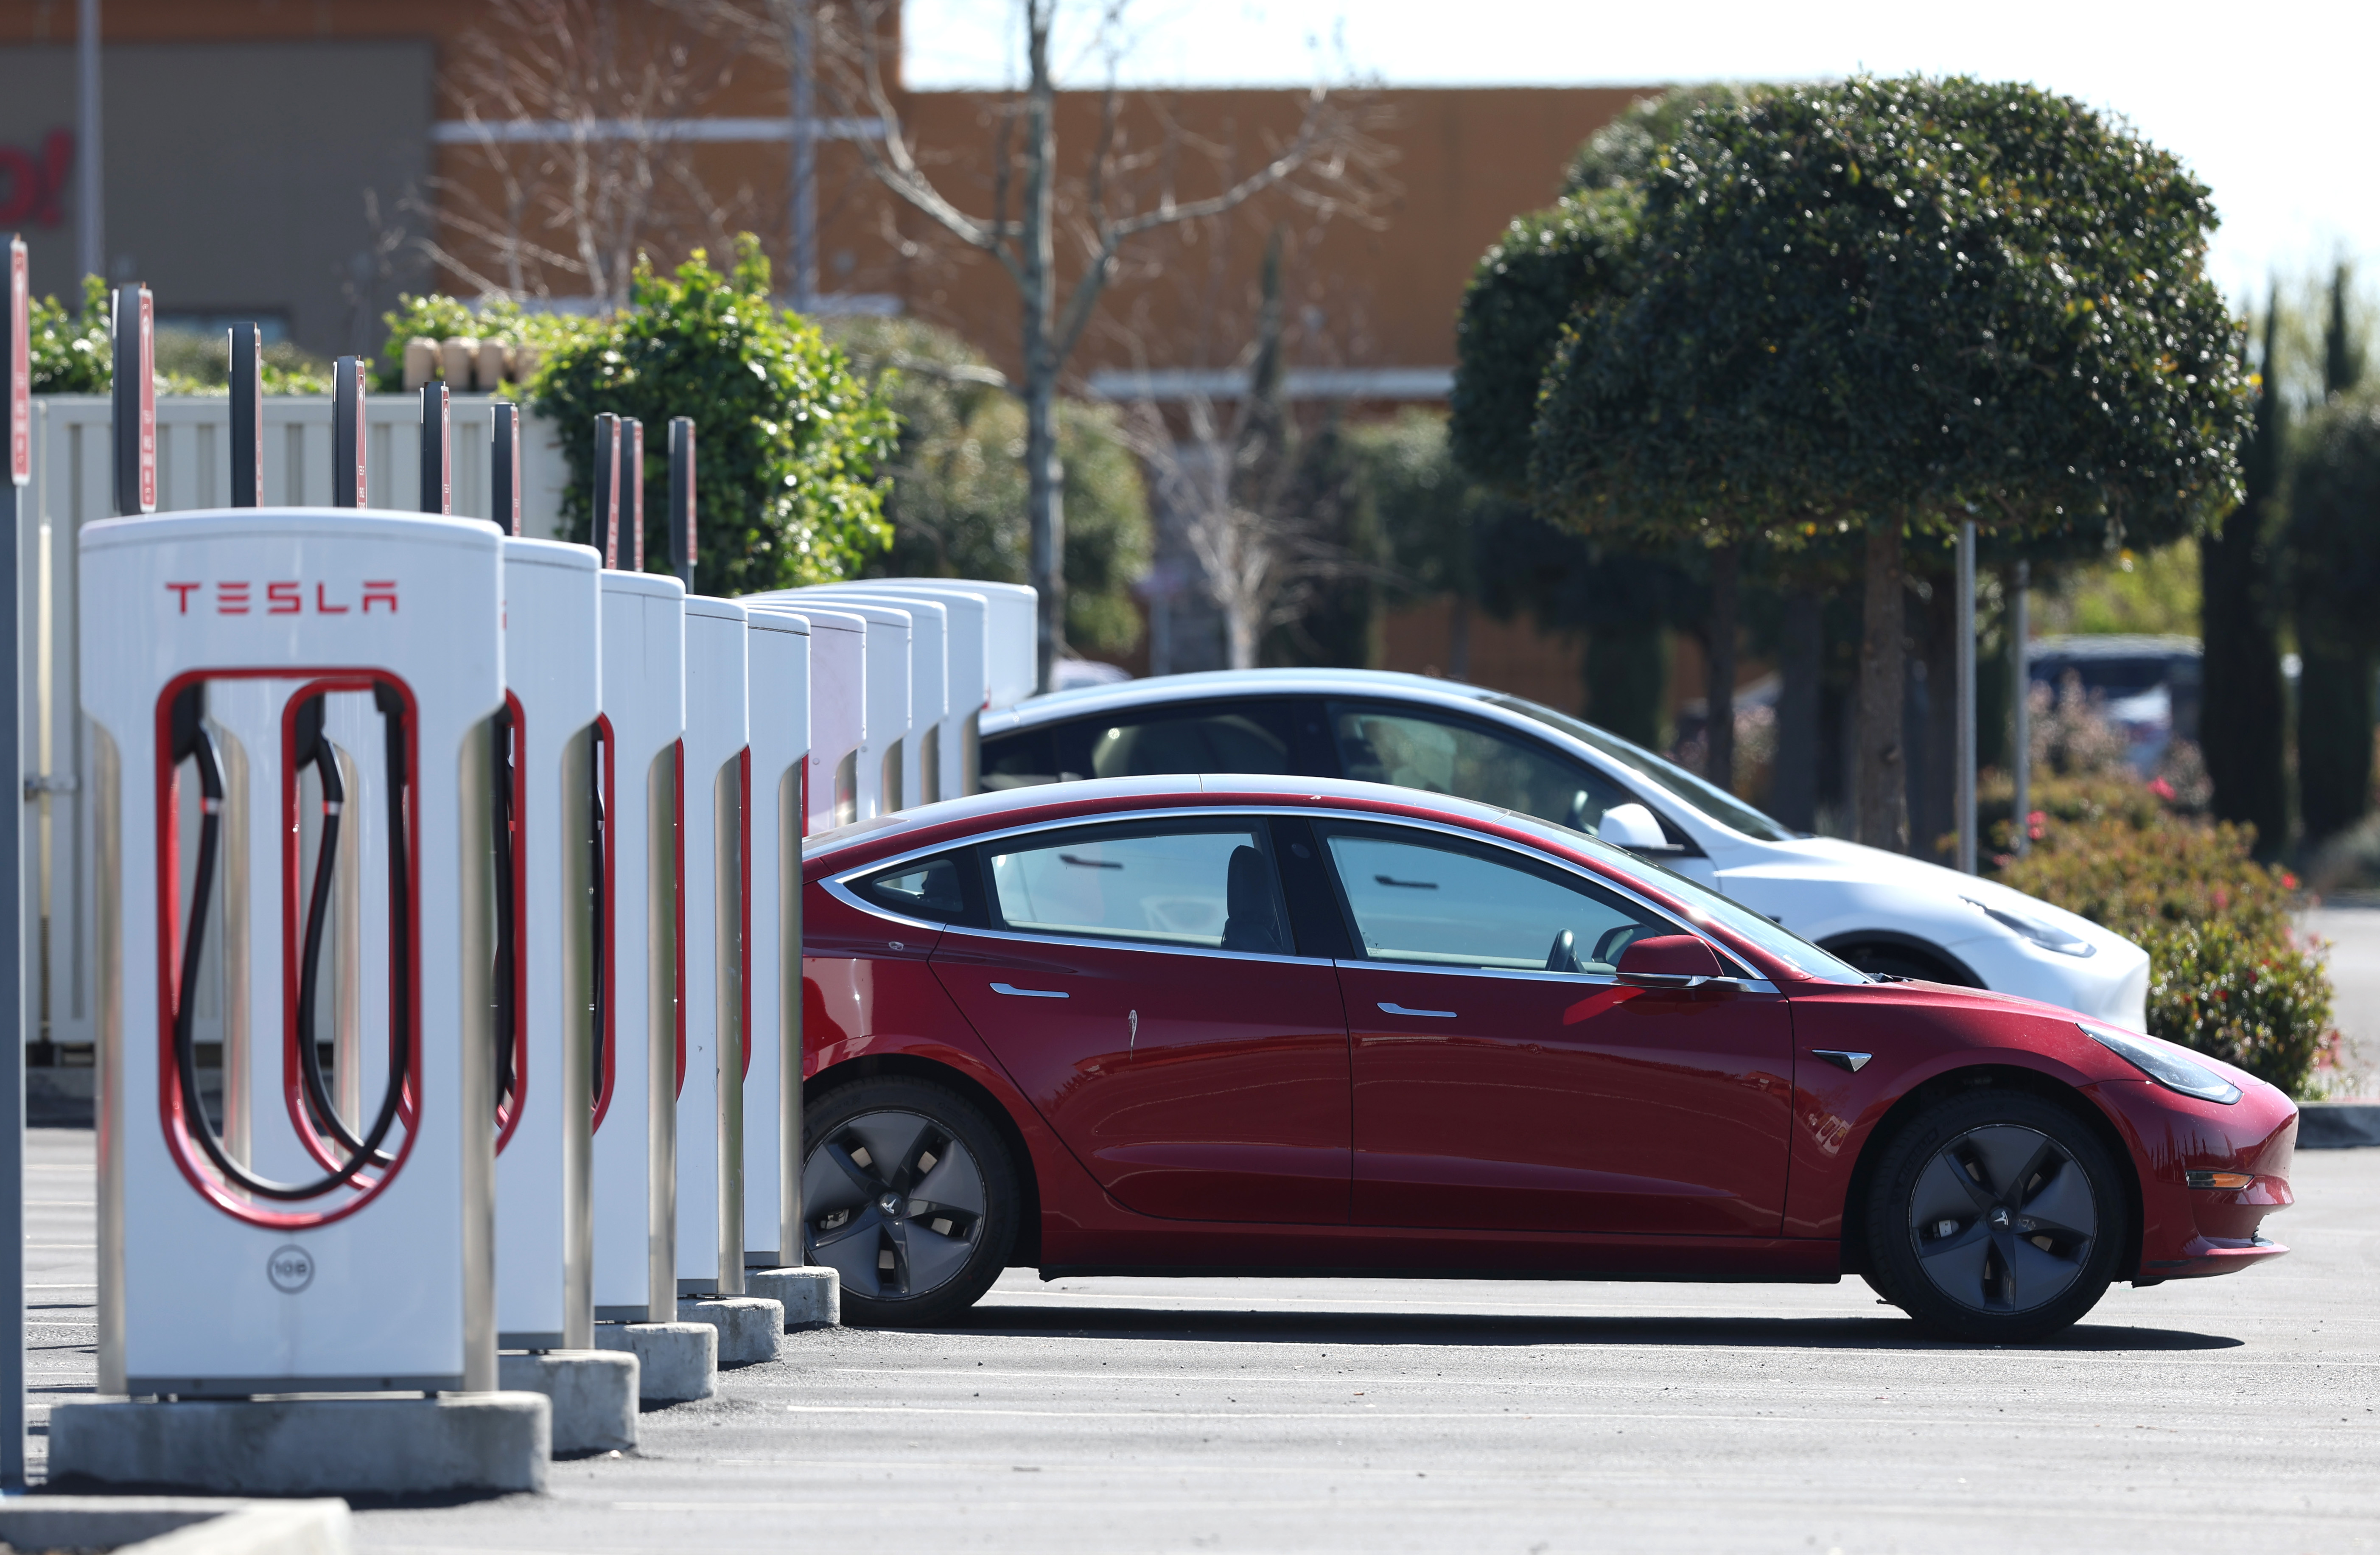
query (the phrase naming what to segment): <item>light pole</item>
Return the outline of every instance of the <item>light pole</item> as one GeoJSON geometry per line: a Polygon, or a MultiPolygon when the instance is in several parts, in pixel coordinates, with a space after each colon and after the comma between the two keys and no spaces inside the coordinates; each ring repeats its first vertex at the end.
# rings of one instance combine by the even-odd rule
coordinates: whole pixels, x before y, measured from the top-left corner
{"type": "Polygon", "coordinates": [[[816,176],[815,30],[812,0],[780,0],[784,8],[790,78],[789,81],[791,152],[791,245],[792,287],[795,310],[807,314],[815,309],[818,283],[816,176]]]}
{"type": "Polygon", "coordinates": [[[77,48],[79,88],[78,161],[79,188],[79,257],[81,274],[107,274],[103,246],[103,178],[100,61],[100,0],[79,0],[77,48]]]}

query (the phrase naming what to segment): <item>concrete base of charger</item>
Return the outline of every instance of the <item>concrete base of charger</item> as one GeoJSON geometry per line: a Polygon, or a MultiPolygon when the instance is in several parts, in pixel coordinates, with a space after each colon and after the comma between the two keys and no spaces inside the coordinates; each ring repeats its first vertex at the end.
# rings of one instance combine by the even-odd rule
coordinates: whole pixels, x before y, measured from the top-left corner
{"type": "Polygon", "coordinates": [[[501,1355],[499,1383],[504,1390],[542,1393],[552,1403],[552,1451],[555,1455],[632,1449],[637,1445],[639,1393],[638,1356],[628,1352],[589,1350],[501,1355]]]}
{"type": "Polygon", "coordinates": [[[543,1492],[551,1452],[550,1401],[535,1392],[493,1392],[434,1397],[222,1401],[59,1403],[52,1411],[48,1473],[52,1484],[88,1483],[192,1489],[218,1495],[308,1496],[543,1492]]]}
{"type": "Polygon", "coordinates": [[[221,1498],[114,1496],[86,1497],[43,1495],[0,1500],[0,1543],[19,1550],[103,1549],[136,1555],[153,1550],[173,1555],[346,1555],[352,1547],[350,1509],[337,1499],[261,1501],[221,1498]]]}
{"type": "Polygon", "coordinates": [[[677,1313],[680,1323],[699,1323],[713,1327],[718,1333],[717,1358],[720,1367],[745,1366],[776,1359],[779,1340],[784,1330],[784,1309],[778,1301],[752,1296],[679,1299],[677,1313]]]}
{"type": "Polygon", "coordinates": [[[840,1325],[840,1276],[834,1269],[815,1266],[790,1266],[777,1269],[747,1270],[745,1278],[748,1294],[777,1301],[783,1308],[785,1331],[790,1332],[840,1325]]]}
{"type": "Polygon", "coordinates": [[[692,1322],[596,1324],[595,1342],[599,1350],[629,1352],[638,1362],[638,1399],[647,1403],[674,1403],[710,1397],[714,1391],[719,1353],[719,1330],[710,1325],[692,1322]]]}

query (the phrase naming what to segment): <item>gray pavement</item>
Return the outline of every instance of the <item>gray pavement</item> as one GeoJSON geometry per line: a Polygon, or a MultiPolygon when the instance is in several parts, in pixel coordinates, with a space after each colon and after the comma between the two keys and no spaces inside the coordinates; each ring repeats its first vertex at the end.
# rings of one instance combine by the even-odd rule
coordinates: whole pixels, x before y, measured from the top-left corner
{"type": "Polygon", "coordinates": [[[2338,1075],[2330,1091],[2337,1099],[2380,1100],[2380,906],[2325,906],[2302,912],[2296,917],[2299,929],[2328,942],[2327,969],[2334,990],[2334,1019],[2344,1039],[2338,1075]]]}
{"type": "MultiPolygon", "coordinates": [[[[1004,1280],[965,1328],[924,1332],[837,1330],[789,1336],[780,1361],[726,1373],[716,1399],[646,1413],[638,1453],[555,1464],[551,1496],[358,1512],[358,1548],[376,1551],[732,1551],[788,1549],[1100,1550],[1706,1549],[1792,1551],[2380,1549],[2380,1150],[2307,1153],[2297,1163],[2298,1206],[2272,1224],[2295,1255],[2239,1277],[2112,1292],[2090,1320],[2058,1342],[2028,1349],[1961,1350],[1926,1343],[1856,1282],[1828,1287],[1249,1281],[1004,1280]]],[[[42,1402],[91,1385],[90,1133],[42,1131],[33,1137],[35,1384],[42,1402]]]]}

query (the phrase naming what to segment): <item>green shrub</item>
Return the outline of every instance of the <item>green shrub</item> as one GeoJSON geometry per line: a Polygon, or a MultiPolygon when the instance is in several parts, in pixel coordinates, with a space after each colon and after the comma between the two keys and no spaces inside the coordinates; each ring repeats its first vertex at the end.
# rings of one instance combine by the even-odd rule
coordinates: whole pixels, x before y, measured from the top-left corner
{"type": "MultiPolygon", "coordinates": [[[[103,277],[84,277],[81,312],[70,315],[55,298],[31,299],[30,312],[31,385],[36,394],[106,394],[113,382],[112,339],[109,326],[110,289],[103,277]]],[[[229,369],[227,344],[223,338],[168,329],[157,332],[154,366],[161,394],[204,395],[227,393],[229,369]]],[[[325,365],[282,342],[266,347],[262,368],[263,391],[269,395],[329,394],[331,383],[325,365]]]]}
{"type": "Polygon", "coordinates": [[[2001,881],[2106,926],[2142,945],[2152,960],[2147,1024],[2151,1033],[2233,1063],[2294,1095],[2303,1095],[2331,1042],[2331,995],[2317,944],[2300,942],[2289,920],[2295,877],[2252,858],[2252,828],[2203,824],[2165,814],[2157,804],[2110,803],[2113,793],[2104,779],[2094,784],[2049,782],[2038,785],[2047,807],[2066,803],[2086,813],[2064,820],[2038,810],[2034,846],[2024,857],[1998,859],[2001,881]]]}
{"type": "Polygon", "coordinates": [[[849,577],[891,539],[878,469],[893,453],[898,424],[892,410],[852,373],[844,355],[806,321],[768,300],[769,267],[755,237],[740,237],[733,267],[722,275],[699,249],[669,278],[640,268],[632,284],[630,308],[606,320],[582,322],[550,355],[527,387],[538,413],[555,421],[575,479],[564,500],[565,532],[582,540],[591,532],[592,418],[601,411],[639,418],[646,427],[646,565],[666,571],[667,422],[676,415],[693,418],[698,436],[698,591],[722,596],[849,577]]]}
{"type": "Polygon", "coordinates": [[[475,305],[451,296],[400,294],[397,308],[382,316],[388,331],[374,374],[374,388],[382,392],[396,392],[403,387],[407,341],[419,336],[439,341],[460,335],[516,346],[528,346],[543,354],[556,351],[580,336],[601,334],[608,327],[609,321],[565,314],[529,312],[507,298],[489,298],[475,305]]]}

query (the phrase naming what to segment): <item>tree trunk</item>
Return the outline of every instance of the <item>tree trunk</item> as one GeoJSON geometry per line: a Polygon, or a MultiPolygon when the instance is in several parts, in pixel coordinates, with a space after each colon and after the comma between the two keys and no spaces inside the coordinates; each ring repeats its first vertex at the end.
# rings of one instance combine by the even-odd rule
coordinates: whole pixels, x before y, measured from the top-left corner
{"type": "Polygon", "coordinates": [[[1670,666],[1661,627],[1654,622],[1621,620],[1592,627],[1587,655],[1587,720],[1611,732],[1652,750],[1662,748],[1670,666]]]}
{"type": "Polygon", "coordinates": [[[1923,609],[1925,675],[1925,749],[1918,796],[1912,811],[1913,854],[1933,862],[1947,863],[1956,859],[1958,730],[1958,614],[1955,573],[1950,577],[1937,578],[1923,609]]]}
{"type": "Polygon", "coordinates": [[[1858,696],[1858,764],[1853,789],[1856,836],[1860,843],[1895,852],[1907,851],[1906,765],[1904,747],[1905,615],[1901,518],[1897,514],[1868,530],[1865,550],[1863,634],[1858,696]]]}
{"type": "Polygon", "coordinates": [[[1740,551],[1735,544],[1715,548],[1710,553],[1710,600],[1707,630],[1706,678],[1706,777],[1719,788],[1732,792],[1734,772],[1734,703],[1740,551]]]}
{"type": "Polygon", "coordinates": [[[1776,764],[1769,795],[1769,811],[1786,826],[1803,832],[1815,830],[1819,770],[1823,651],[1822,600],[1814,590],[1795,590],[1787,596],[1783,619],[1776,764]]]}
{"type": "Polygon", "coordinates": [[[1049,56],[1050,6],[1038,4],[1028,10],[1029,72],[1022,257],[1023,342],[1031,581],[1038,593],[1037,674],[1041,690],[1054,690],[1056,668],[1064,642],[1062,482],[1058,459],[1055,409],[1058,371],[1054,335],[1057,281],[1054,250],[1054,87],[1049,56]]]}
{"type": "Polygon", "coordinates": [[[1447,676],[1455,682],[1467,683],[1470,675],[1470,635],[1472,602],[1467,594],[1459,592],[1451,596],[1450,618],[1447,676]]]}

